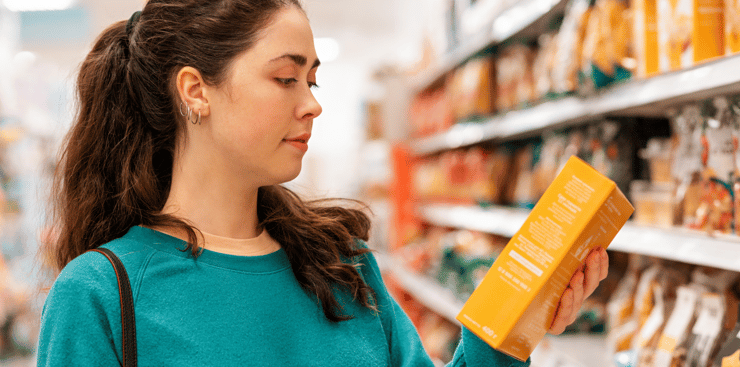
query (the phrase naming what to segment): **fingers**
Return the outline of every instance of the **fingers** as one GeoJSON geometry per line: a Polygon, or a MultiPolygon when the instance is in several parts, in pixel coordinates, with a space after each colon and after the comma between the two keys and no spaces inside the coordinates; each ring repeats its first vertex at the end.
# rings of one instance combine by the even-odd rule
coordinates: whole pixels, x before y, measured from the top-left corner
{"type": "Polygon", "coordinates": [[[606,250],[602,248],[600,248],[602,256],[601,257],[601,273],[600,280],[605,280],[608,274],[609,264],[609,260],[608,255],[606,250]]]}
{"type": "Polygon", "coordinates": [[[569,287],[573,292],[572,312],[570,316],[567,321],[568,325],[574,322],[578,315],[578,311],[584,299],[584,278],[585,276],[583,272],[576,272],[572,278],[570,282],[569,287]]]}
{"type": "Polygon", "coordinates": [[[566,326],[570,324],[569,319],[571,318],[571,314],[575,313],[573,309],[574,303],[574,292],[572,288],[567,288],[560,300],[559,306],[556,312],[555,317],[549,331],[550,334],[557,335],[562,334],[565,330],[566,326]]]}
{"type": "Polygon", "coordinates": [[[608,257],[605,250],[599,247],[599,248],[593,250],[586,259],[585,273],[584,294],[584,298],[589,297],[595,290],[598,286],[600,281],[604,279],[608,271],[608,257]]]}

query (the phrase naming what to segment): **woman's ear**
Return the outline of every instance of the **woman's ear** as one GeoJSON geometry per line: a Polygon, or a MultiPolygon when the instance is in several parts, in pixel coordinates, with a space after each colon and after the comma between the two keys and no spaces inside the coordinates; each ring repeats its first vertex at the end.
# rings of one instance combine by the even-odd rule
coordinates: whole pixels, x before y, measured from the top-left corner
{"type": "Polygon", "coordinates": [[[184,111],[189,107],[194,114],[200,113],[201,116],[207,116],[209,113],[209,103],[205,89],[208,87],[199,71],[193,67],[185,66],[177,73],[176,80],[176,85],[180,100],[187,106],[182,106],[181,110],[184,111]]]}

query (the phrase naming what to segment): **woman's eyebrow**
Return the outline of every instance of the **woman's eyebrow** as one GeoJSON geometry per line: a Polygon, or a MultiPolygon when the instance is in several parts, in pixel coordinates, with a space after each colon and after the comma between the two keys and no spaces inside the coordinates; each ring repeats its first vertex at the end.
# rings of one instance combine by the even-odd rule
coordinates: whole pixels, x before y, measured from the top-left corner
{"type": "MultiPolygon", "coordinates": [[[[307,57],[297,54],[286,54],[279,57],[273,59],[269,62],[274,62],[279,61],[286,58],[291,60],[300,66],[305,66],[307,63],[307,57]]],[[[320,60],[316,59],[313,64],[311,68],[312,69],[316,68],[321,64],[320,60]]]]}

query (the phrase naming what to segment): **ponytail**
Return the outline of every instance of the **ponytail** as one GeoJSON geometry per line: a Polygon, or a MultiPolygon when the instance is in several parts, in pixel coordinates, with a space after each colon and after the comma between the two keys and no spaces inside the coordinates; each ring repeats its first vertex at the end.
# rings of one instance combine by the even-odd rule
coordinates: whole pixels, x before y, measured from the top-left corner
{"type": "Polygon", "coordinates": [[[65,142],[57,170],[54,195],[57,239],[51,243],[50,258],[52,267],[59,270],[77,256],[125,234],[130,227],[144,223],[180,223],[176,219],[156,214],[164,205],[169,185],[159,174],[169,177],[172,159],[171,150],[174,142],[167,143],[167,132],[157,131],[149,127],[137,97],[136,82],[131,72],[132,64],[124,21],[114,24],[103,32],[81,66],[77,80],[78,114],[65,142]]]}

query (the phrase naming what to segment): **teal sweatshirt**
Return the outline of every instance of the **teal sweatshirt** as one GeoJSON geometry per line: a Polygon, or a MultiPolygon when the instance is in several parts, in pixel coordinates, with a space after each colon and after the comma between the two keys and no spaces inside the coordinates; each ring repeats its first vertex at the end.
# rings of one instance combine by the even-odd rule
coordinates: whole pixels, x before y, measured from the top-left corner
{"type": "MultiPolygon", "coordinates": [[[[295,278],[285,252],[281,250],[268,255],[251,257],[233,256],[205,250],[195,259],[189,251],[183,252],[187,242],[137,225],[124,236],[103,246],[118,254],[127,270],[134,296],[139,366],[433,366],[411,321],[385,289],[375,258],[369,254],[361,256],[360,267],[363,278],[377,293],[378,313],[363,307],[342,292],[337,292],[346,314],[353,314],[353,320],[334,323],[327,320],[315,299],[302,290],[295,278]]],[[[38,366],[115,366],[121,363],[121,324],[118,288],[112,264],[100,253],[85,253],[68,264],[56,279],[44,305],[38,349],[38,366]]],[[[528,365],[495,351],[465,328],[450,366],[484,366],[507,367],[528,365]]]]}

